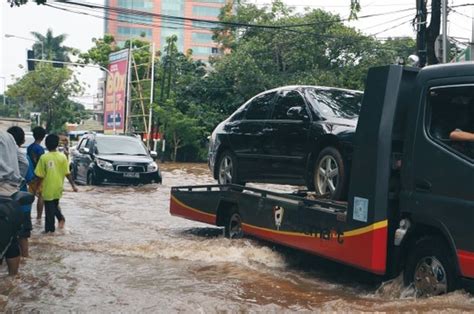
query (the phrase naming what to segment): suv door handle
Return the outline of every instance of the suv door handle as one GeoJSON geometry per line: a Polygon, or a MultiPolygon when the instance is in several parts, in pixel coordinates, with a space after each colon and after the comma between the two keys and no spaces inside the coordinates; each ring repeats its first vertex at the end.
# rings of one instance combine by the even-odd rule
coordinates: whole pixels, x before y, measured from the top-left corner
{"type": "Polygon", "coordinates": [[[237,126],[235,127],[231,127],[231,129],[229,129],[233,132],[238,131],[241,129],[237,126]]]}
{"type": "Polygon", "coordinates": [[[431,191],[432,183],[425,179],[416,179],[415,182],[415,190],[421,192],[429,192],[431,191]]]}
{"type": "Polygon", "coordinates": [[[265,128],[261,130],[264,132],[271,132],[275,130],[272,128],[265,128]]]}

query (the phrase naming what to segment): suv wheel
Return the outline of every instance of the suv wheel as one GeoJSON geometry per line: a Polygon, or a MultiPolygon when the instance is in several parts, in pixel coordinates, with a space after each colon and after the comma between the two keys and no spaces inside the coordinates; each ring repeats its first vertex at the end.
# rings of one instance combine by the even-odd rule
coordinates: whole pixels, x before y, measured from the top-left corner
{"type": "Polygon", "coordinates": [[[91,170],[89,173],[88,171],[87,178],[87,185],[95,185],[97,184],[94,173],[91,170]]]}
{"type": "Polygon", "coordinates": [[[325,147],[320,153],[316,162],[314,172],[314,184],[315,192],[319,195],[328,197],[334,200],[340,200],[344,198],[346,178],[344,163],[341,153],[335,147],[325,147]]]}

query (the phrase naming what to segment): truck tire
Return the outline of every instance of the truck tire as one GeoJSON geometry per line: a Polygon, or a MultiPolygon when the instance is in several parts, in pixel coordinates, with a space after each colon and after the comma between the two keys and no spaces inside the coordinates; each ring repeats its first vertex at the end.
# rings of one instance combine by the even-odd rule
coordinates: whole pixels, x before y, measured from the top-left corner
{"type": "Polygon", "coordinates": [[[345,172],[345,167],[343,158],[339,150],[334,147],[325,147],[320,153],[315,164],[314,171],[313,182],[315,191],[318,195],[327,197],[334,200],[344,200],[346,197],[345,192],[346,188],[347,175],[345,172]]]}
{"type": "Polygon", "coordinates": [[[229,184],[237,184],[244,185],[245,183],[240,182],[238,178],[238,165],[236,156],[231,151],[227,150],[220,155],[217,165],[217,177],[218,183],[222,185],[229,184]]]}
{"type": "Polygon", "coordinates": [[[226,221],[225,226],[224,233],[226,238],[233,239],[238,239],[243,237],[242,224],[241,216],[238,212],[234,211],[228,217],[226,221]]]}
{"type": "Polygon", "coordinates": [[[458,280],[455,269],[455,265],[448,246],[441,237],[430,236],[419,239],[415,244],[413,248],[409,253],[404,273],[404,281],[405,287],[413,284],[417,297],[425,297],[438,295],[450,292],[456,289],[458,280]]]}

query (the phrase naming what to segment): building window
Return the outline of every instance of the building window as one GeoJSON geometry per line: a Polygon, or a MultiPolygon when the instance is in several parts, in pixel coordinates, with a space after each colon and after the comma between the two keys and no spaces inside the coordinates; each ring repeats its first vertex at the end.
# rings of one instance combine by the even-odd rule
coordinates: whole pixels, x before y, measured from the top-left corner
{"type": "Polygon", "coordinates": [[[219,49],[216,47],[212,47],[211,49],[211,53],[214,54],[218,54],[219,53],[219,49]]]}
{"type": "Polygon", "coordinates": [[[140,37],[143,35],[145,35],[145,37],[152,37],[152,30],[148,28],[122,27],[118,27],[118,34],[122,36],[129,36],[140,37]]]}
{"type": "Polygon", "coordinates": [[[197,21],[193,21],[192,24],[193,27],[196,28],[204,28],[209,29],[216,28],[217,25],[214,23],[205,22],[197,21]]]}
{"type": "Polygon", "coordinates": [[[212,52],[212,47],[197,46],[193,46],[192,48],[194,56],[195,55],[210,55],[212,52]]]}
{"type": "Polygon", "coordinates": [[[213,7],[199,6],[193,6],[193,15],[198,16],[217,17],[220,13],[220,8],[213,7]]]}
{"type": "Polygon", "coordinates": [[[118,6],[122,8],[133,9],[144,9],[149,10],[153,8],[153,0],[118,0],[118,6]]]}
{"type": "Polygon", "coordinates": [[[193,42],[207,43],[211,43],[213,41],[212,37],[213,35],[209,33],[199,33],[195,32],[193,33],[192,34],[192,38],[193,42]]]}
{"type": "Polygon", "coordinates": [[[216,3],[225,4],[226,2],[226,0],[191,0],[194,2],[210,3],[216,3]]]}
{"type": "Polygon", "coordinates": [[[118,18],[120,21],[121,22],[133,23],[152,24],[153,20],[153,17],[151,16],[131,15],[132,14],[118,14],[118,18]]]}

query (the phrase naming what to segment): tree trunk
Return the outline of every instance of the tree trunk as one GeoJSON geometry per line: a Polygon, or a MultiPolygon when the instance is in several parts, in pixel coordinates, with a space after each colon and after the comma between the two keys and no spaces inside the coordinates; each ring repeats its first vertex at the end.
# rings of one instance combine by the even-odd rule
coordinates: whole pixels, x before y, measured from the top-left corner
{"type": "Polygon", "coordinates": [[[427,64],[431,65],[439,63],[439,61],[435,53],[435,44],[436,40],[440,33],[441,15],[441,0],[432,0],[431,11],[431,17],[429,26],[427,27],[426,34],[427,64]]]}
{"type": "Polygon", "coordinates": [[[173,133],[173,154],[172,158],[173,162],[176,162],[177,158],[177,154],[178,150],[180,147],[180,142],[181,142],[175,130],[173,133]]]}

